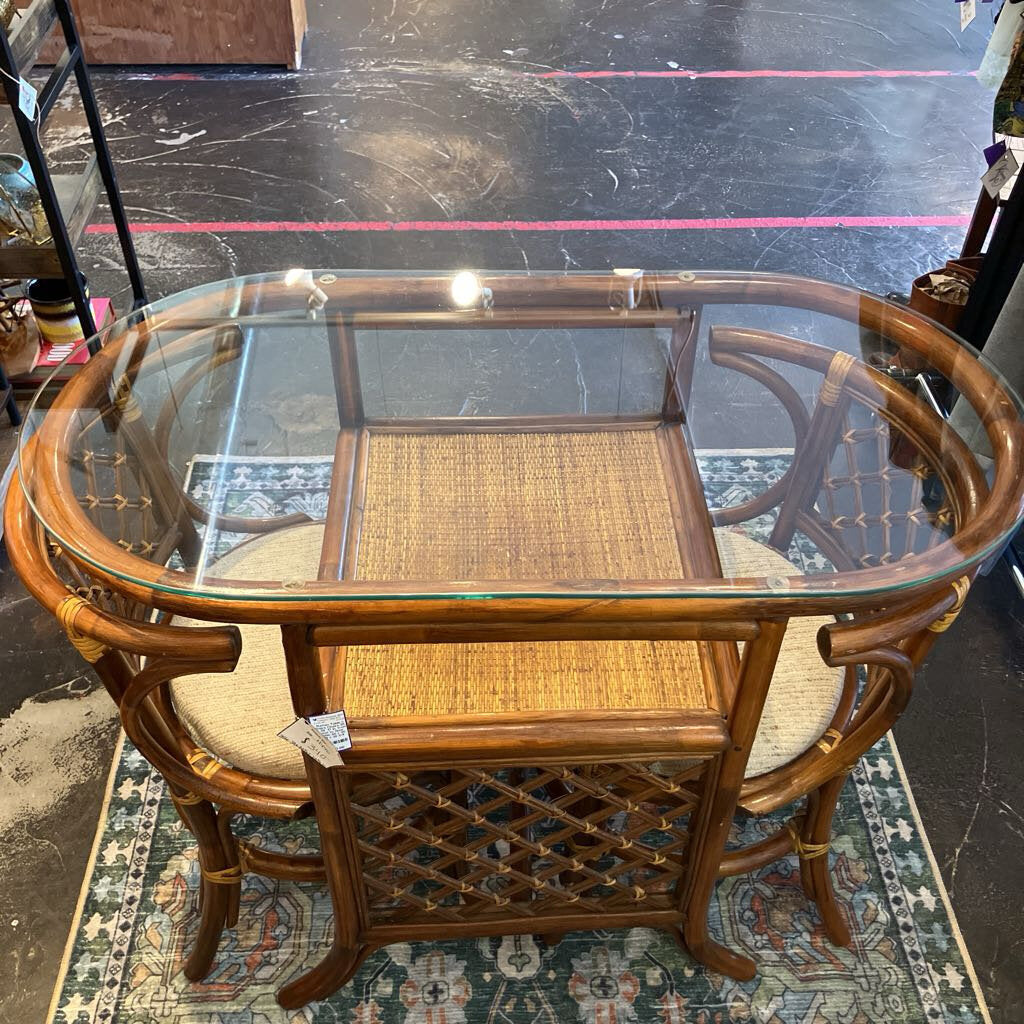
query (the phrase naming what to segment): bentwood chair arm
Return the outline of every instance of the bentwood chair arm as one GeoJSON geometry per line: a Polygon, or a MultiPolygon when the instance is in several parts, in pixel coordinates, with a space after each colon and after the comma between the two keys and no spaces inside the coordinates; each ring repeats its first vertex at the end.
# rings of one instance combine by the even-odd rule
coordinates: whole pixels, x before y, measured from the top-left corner
{"type": "MultiPolygon", "coordinates": [[[[866,688],[855,706],[844,710],[842,727],[830,728],[819,742],[791,763],[751,782],[743,791],[741,804],[748,813],[764,814],[785,806],[815,790],[835,776],[848,772],[861,756],[889,730],[908,703],[913,687],[915,663],[909,655],[896,647],[882,646],[871,650],[851,653],[828,664],[849,666],[848,671],[861,664],[873,670],[866,688]]],[[[723,874],[737,873],[746,859],[739,853],[727,856],[723,874]]]]}
{"type": "Polygon", "coordinates": [[[302,782],[259,777],[219,764],[215,776],[202,777],[216,762],[199,750],[178,721],[163,686],[168,679],[193,672],[232,671],[241,651],[240,631],[235,626],[181,627],[127,620],[95,607],[71,591],[56,573],[49,559],[44,535],[15,477],[6,500],[4,521],[6,542],[13,566],[32,596],[60,620],[62,607],[75,610],[61,625],[72,624],[71,642],[94,666],[121,711],[127,733],[139,749],[175,784],[217,802],[229,801],[237,810],[288,818],[302,812],[309,799],[308,787],[302,782]],[[127,652],[146,659],[147,669],[130,668],[123,654],[127,652]],[[143,689],[146,702],[136,700],[143,689]]]}
{"type": "Polygon", "coordinates": [[[58,576],[46,554],[47,548],[42,529],[22,491],[19,476],[15,473],[5,501],[4,522],[7,549],[14,569],[32,596],[56,617],[77,649],[90,661],[95,661],[110,649],[144,657],[180,657],[186,650],[191,660],[236,663],[241,651],[241,637],[237,626],[223,626],[189,628],[168,626],[124,619],[99,608],[71,590],[58,576]]]}
{"type": "MultiPolygon", "coordinates": [[[[933,638],[952,624],[964,602],[971,579],[965,575],[937,594],[894,610],[880,611],[872,616],[823,625],[816,636],[821,657],[832,667],[864,665],[872,671],[855,712],[836,743],[821,753],[813,751],[793,765],[785,789],[788,795],[806,791],[838,772],[846,772],[892,726],[910,699],[916,666],[924,656],[933,638]]],[[[751,809],[777,804],[779,795],[766,790],[745,802],[751,809]]]]}
{"type": "Polygon", "coordinates": [[[883,610],[871,615],[823,625],[817,635],[818,649],[824,661],[832,667],[848,664],[858,656],[876,649],[901,645],[909,638],[917,637],[923,631],[935,634],[945,631],[954,621],[963,606],[974,573],[959,578],[936,594],[926,597],[897,610],[883,610]]]}
{"type": "Polygon", "coordinates": [[[948,628],[956,618],[966,598],[971,578],[964,575],[935,595],[894,610],[882,611],[872,615],[822,626],[817,635],[819,652],[828,665],[835,667],[861,664],[872,668],[859,707],[842,739],[816,767],[820,771],[829,766],[829,759],[836,761],[835,768],[852,765],[895,721],[910,700],[916,666],[925,654],[936,634],[948,628]]]}

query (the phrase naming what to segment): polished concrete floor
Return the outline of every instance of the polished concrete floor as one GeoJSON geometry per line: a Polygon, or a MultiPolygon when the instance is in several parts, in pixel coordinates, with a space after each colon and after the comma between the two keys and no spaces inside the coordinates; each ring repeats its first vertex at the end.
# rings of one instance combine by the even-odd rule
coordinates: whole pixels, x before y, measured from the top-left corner
{"type": "MultiPolygon", "coordinates": [[[[912,278],[957,252],[977,191],[993,98],[970,74],[982,58],[989,7],[980,5],[978,23],[961,36],[953,3],[931,0],[895,7],[877,0],[828,5],[788,0],[735,0],[626,4],[618,0],[441,3],[436,0],[361,0],[345,5],[313,1],[303,70],[140,69],[96,71],[95,79],[151,297],[232,275],[294,266],[549,269],[621,266],[759,269],[805,273],[881,291],[905,289],[912,278]]],[[[997,1024],[1024,1019],[1024,943],[1018,925],[1024,906],[1024,788],[1018,768],[1024,722],[1024,605],[1001,566],[976,584],[966,610],[921,671],[915,700],[896,733],[926,826],[997,1024]]],[[[47,617],[27,598],[0,554],[0,845],[0,1020],[42,1021],[81,880],[115,736],[115,718],[106,697],[47,617]]],[[[113,236],[96,229],[83,239],[82,258],[95,294],[112,294],[123,310],[127,293],[113,236]]],[[[56,111],[46,144],[60,167],[81,167],[88,151],[81,117],[70,106],[56,111]]],[[[0,462],[5,464],[14,436],[0,426],[0,462]]]]}

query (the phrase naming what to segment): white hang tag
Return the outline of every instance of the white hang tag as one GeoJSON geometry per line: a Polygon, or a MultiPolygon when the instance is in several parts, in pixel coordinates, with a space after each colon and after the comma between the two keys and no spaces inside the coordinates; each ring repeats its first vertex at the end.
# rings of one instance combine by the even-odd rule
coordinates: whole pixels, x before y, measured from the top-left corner
{"type": "Polygon", "coordinates": [[[352,742],[349,733],[347,718],[343,710],[312,717],[308,721],[317,731],[329,740],[337,751],[344,751],[352,748],[352,742]]]}
{"type": "Polygon", "coordinates": [[[23,115],[30,120],[34,120],[37,106],[37,89],[23,78],[19,78],[19,83],[18,106],[23,115]]]}
{"type": "MultiPolygon", "coordinates": [[[[297,718],[294,722],[278,733],[279,737],[290,742],[325,767],[338,767],[344,763],[337,749],[330,738],[304,718],[297,718]]],[[[321,719],[333,716],[317,716],[321,719]]],[[[347,725],[345,731],[347,737],[347,725]]]]}
{"type": "Polygon", "coordinates": [[[1011,180],[1018,170],[1018,163],[1012,151],[1007,150],[992,165],[982,177],[981,181],[986,191],[991,198],[996,198],[1005,184],[1011,180]]]}
{"type": "Polygon", "coordinates": [[[969,26],[976,16],[976,0],[960,0],[959,4],[960,22],[960,28],[962,32],[969,26]]]}

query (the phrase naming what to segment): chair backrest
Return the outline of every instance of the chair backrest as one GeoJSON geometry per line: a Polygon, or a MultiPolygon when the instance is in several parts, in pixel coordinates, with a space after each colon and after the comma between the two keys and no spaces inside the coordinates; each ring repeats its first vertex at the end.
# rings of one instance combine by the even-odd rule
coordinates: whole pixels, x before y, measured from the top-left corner
{"type": "Polygon", "coordinates": [[[233,671],[241,650],[240,632],[236,626],[183,627],[151,621],[152,613],[90,577],[83,567],[47,538],[15,477],[7,496],[4,512],[5,540],[13,567],[32,596],[56,618],[79,653],[92,665],[118,707],[126,733],[142,754],[166,777],[177,793],[197,794],[210,801],[230,801],[237,810],[287,817],[308,801],[308,789],[300,782],[260,778],[218,761],[197,746],[176,713],[167,688],[171,680],[188,675],[233,671]]]}
{"type": "Polygon", "coordinates": [[[753,377],[774,393],[789,416],[795,439],[793,459],[784,477],[750,502],[713,512],[716,524],[733,524],[776,511],[771,544],[786,554],[797,533],[803,533],[838,571],[872,568],[925,552],[953,536],[970,519],[988,491],[976,459],[956,432],[916,394],[900,383],[847,354],[764,331],[742,328],[714,327],[709,348],[714,362],[753,377]],[[779,361],[820,372],[823,379],[810,411],[787,379],[763,361],[779,361]]]}
{"type": "Polygon", "coordinates": [[[50,411],[40,429],[45,433],[48,450],[67,454],[57,476],[65,476],[65,485],[53,500],[64,501],[70,493],[103,536],[116,542],[125,552],[161,566],[167,564],[188,570],[203,556],[203,526],[252,535],[310,520],[301,512],[270,518],[256,518],[223,513],[221,494],[192,496],[186,466],[173,457],[175,428],[182,426],[182,411],[191,393],[201,385],[216,391],[244,350],[243,335],[237,324],[223,323],[199,328],[153,349],[152,341],[159,333],[145,323],[133,328],[119,357],[127,362],[111,382],[101,373],[75,378],[73,399],[50,411]]]}

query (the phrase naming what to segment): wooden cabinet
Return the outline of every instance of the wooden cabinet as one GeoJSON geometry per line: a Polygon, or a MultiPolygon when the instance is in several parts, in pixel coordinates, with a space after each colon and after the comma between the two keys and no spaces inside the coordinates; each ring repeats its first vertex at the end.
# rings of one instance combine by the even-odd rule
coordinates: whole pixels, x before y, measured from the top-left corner
{"type": "MultiPolygon", "coordinates": [[[[91,64],[271,64],[297,68],[301,65],[301,48],[306,26],[305,0],[72,0],[87,60],[91,64]]],[[[53,39],[44,50],[41,60],[55,62],[61,51],[53,39]]]]}

